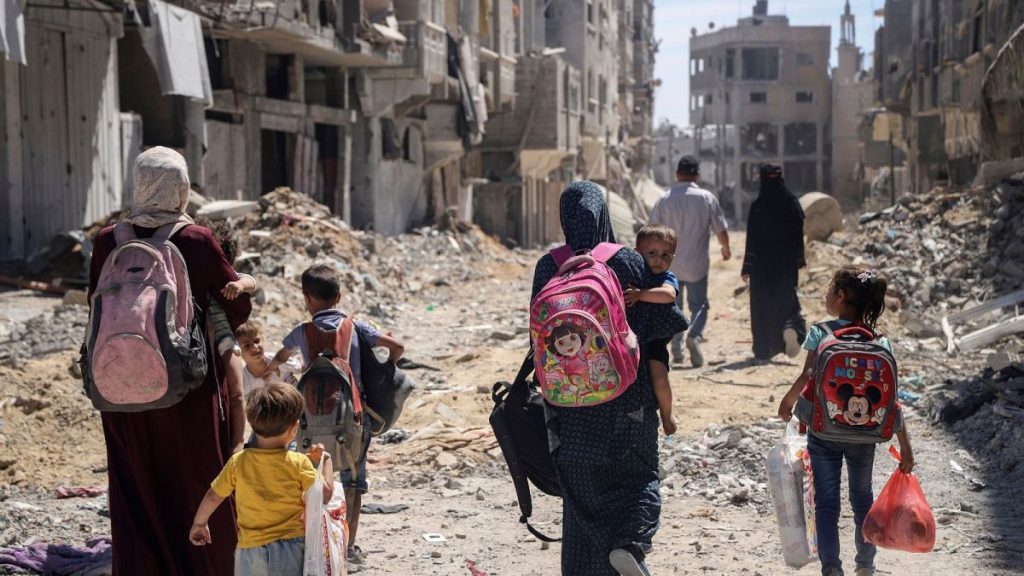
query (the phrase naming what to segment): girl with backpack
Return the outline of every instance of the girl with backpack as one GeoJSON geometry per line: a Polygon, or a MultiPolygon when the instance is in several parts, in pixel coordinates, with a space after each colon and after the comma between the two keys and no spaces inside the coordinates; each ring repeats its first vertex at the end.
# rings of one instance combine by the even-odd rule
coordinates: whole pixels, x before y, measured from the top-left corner
{"type": "MultiPolygon", "coordinates": [[[[658,526],[660,511],[658,463],[658,430],[660,422],[648,367],[640,362],[634,382],[617,398],[596,405],[568,407],[546,405],[551,453],[564,498],[561,568],[564,576],[644,576],[648,573],[644,560],[658,526]]],[[[615,241],[604,193],[598,185],[583,180],[569,185],[560,198],[560,218],[567,245],[575,252],[590,251],[602,243],[615,241]]],[[[686,321],[675,304],[658,305],[641,302],[625,310],[626,319],[640,344],[662,338],[669,338],[685,329],[686,321]]],[[[653,288],[642,257],[634,250],[623,247],[606,261],[622,287],[653,288]]],[[[553,255],[548,253],[536,265],[531,301],[540,293],[560,269],[553,255]]],[[[564,348],[576,352],[578,338],[568,333],[564,348]]]]}
{"type": "Polygon", "coordinates": [[[849,498],[854,511],[856,558],[855,576],[871,576],[875,574],[874,560],[877,548],[862,537],[862,525],[874,501],[871,482],[876,444],[886,441],[893,435],[897,436],[901,453],[900,470],[910,473],[914,466],[913,452],[896,399],[896,368],[889,339],[876,332],[878,318],[883,313],[887,282],[879,271],[848,265],[835,273],[825,293],[826,311],[836,319],[812,326],[802,346],[808,353],[803,370],[780,403],[778,415],[785,422],[789,422],[795,410],[801,423],[808,428],[808,446],[813,476],[818,551],[823,576],[843,576],[838,529],[842,464],[845,458],[849,480],[849,498]]]}

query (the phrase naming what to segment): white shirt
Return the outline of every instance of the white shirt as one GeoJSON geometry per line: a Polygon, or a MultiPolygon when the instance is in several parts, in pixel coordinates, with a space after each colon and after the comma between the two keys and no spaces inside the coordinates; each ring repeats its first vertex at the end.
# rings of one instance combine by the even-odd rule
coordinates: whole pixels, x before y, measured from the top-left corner
{"type": "Polygon", "coordinates": [[[656,203],[650,215],[650,223],[665,225],[675,230],[677,237],[676,254],[670,269],[681,282],[691,283],[699,281],[707,277],[710,269],[709,246],[710,232],[718,234],[727,229],[727,224],[721,207],[716,197],[710,192],[701,188],[692,182],[682,182],[667,191],[656,203]]]}
{"type": "MultiPolygon", "coordinates": [[[[301,374],[301,368],[298,358],[294,356],[285,363],[280,366],[277,374],[273,375],[269,378],[269,382],[280,382],[289,383],[301,374]]],[[[243,365],[243,393],[247,394],[253,389],[264,386],[268,383],[268,379],[254,376],[249,370],[247,365],[243,365]]],[[[267,362],[271,362],[275,355],[270,353],[265,353],[264,356],[267,362]]]]}

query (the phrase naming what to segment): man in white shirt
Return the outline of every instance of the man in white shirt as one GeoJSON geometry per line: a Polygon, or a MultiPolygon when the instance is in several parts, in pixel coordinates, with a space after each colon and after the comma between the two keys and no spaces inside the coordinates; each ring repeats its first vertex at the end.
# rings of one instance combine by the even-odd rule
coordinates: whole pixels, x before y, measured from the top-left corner
{"type": "MultiPolygon", "coordinates": [[[[678,238],[678,248],[670,270],[676,275],[681,285],[677,302],[682,309],[684,295],[691,314],[690,328],[686,335],[686,344],[693,367],[701,367],[704,362],[700,347],[709,309],[708,291],[708,276],[710,267],[709,242],[711,233],[715,234],[720,244],[723,260],[729,260],[731,256],[727,226],[722,209],[716,197],[710,192],[699,187],[700,172],[698,160],[692,156],[684,156],[678,163],[676,173],[678,184],[665,193],[658,201],[650,215],[650,223],[669,226],[676,231],[678,238]]],[[[672,346],[673,364],[682,364],[682,335],[676,335],[672,346]]]]}

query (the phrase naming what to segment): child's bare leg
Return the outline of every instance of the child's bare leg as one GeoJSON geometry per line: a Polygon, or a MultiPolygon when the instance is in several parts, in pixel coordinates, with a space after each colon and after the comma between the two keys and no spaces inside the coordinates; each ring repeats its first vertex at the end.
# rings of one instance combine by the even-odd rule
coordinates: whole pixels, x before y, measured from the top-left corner
{"type": "Polygon", "coordinates": [[[347,518],[347,522],[349,529],[349,535],[348,548],[355,546],[359,520],[360,518],[362,493],[358,490],[354,489],[345,489],[346,498],[347,518]]]}
{"type": "Polygon", "coordinates": [[[222,355],[223,364],[225,368],[225,376],[229,402],[230,428],[230,444],[233,453],[239,451],[243,447],[246,421],[243,393],[243,361],[231,349],[222,355]]]}
{"type": "Polygon", "coordinates": [[[672,393],[669,378],[667,365],[659,361],[651,360],[649,364],[654,392],[657,400],[665,435],[671,435],[675,433],[677,428],[675,420],[672,414],[672,393]]]}

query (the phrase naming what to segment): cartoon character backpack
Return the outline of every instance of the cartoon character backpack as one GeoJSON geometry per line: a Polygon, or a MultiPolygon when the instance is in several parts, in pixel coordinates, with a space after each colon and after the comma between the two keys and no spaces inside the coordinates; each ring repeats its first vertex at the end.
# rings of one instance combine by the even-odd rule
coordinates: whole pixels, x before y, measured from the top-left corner
{"type": "Polygon", "coordinates": [[[307,348],[312,358],[296,386],[303,397],[305,406],[298,435],[299,446],[305,450],[318,442],[331,450],[345,467],[350,470],[353,478],[358,478],[357,464],[364,450],[363,405],[361,394],[352,372],[349,359],[355,328],[353,318],[345,318],[337,330],[325,330],[310,322],[303,324],[307,348]]]}
{"type": "Polygon", "coordinates": [[[98,410],[112,412],[138,412],[169,407],[181,401],[188,393],[201,385],[207,372],[206,339],[192,297],[187,267],[182,254],[170,241],[187,223],[174,223],[158,228],[150,239],[137,238],[131,223],[119,223],[114,228],[116,246],[104,263],[93,295],[85,342],[80,361],[86,393],[98,410]]]}
{"type": "Polygon", "coordinates": [[[798,399],[795,412],[802,423],[809,426],[816,436],[826,440],[860,443],[881,443],[889,440],[893,434],[899,408],[897,391],[898,382],[896,361],[892,353],[880,343],[878,335],[867,327],[857,324],[840,327],[836,323],[830,322],[818,325],[827,332],[818,347],[814,364],[815,378],[812,388],[798,399]]]}
{"type": "Polygon", "coordinates": [[[536,377],[545,400],[552,405],[572,407],[597,405],[614,399],[627,390],[636,379],[639,356],[637,341],[626,320],[623,292],[616,275],[606,264],[623,246],[602,242],[590,253],[576,254],[567,245],[550,252],[559,268],[558,272],[537,295],[531,304],[530,323],[531,342],[535,351],[534,362],[536,377]]]}

